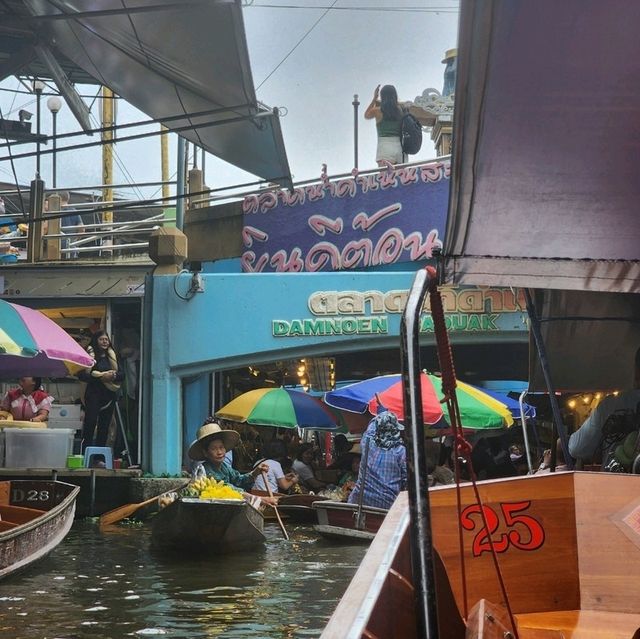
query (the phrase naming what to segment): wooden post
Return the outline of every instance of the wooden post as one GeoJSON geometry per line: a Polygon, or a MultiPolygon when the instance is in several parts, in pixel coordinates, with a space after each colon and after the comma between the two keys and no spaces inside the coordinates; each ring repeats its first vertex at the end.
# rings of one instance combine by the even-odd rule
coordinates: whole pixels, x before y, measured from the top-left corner
{"type": "MultiPolygon", "coordinates": [[[[46,255],[46,259],[56,261],[61,259],[61,255],[60,250],[61,246],[61,242],[59,238],[50,238],[47,240],[46,255]]],[[[56,214],[60,212],[61,208],[61,199],[58,193],[54,193],[48,198],[49,204],[49,214],[56,214]]],[[[48,234],[60,234],[61,224],[60,218],[48,219],[48,234]]]]}

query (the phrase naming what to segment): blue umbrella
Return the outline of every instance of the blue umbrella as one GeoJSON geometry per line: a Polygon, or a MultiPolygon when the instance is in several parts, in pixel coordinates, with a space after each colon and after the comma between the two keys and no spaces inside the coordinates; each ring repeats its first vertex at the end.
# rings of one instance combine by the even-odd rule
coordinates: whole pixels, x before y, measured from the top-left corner
{"type": "MultiPolygon", "coordinates": [[[[519,401],[510,397],[511,396],[505,394],[484,388],[483,387],[483,392],[501,402],[505,404],[511,413],[514,419],[521,419],[521,414],[519,401]]],[[[523,404],[526,419],[532,419],[536,417],[536,410],[534,406],[525,403],[523,404]]]]}

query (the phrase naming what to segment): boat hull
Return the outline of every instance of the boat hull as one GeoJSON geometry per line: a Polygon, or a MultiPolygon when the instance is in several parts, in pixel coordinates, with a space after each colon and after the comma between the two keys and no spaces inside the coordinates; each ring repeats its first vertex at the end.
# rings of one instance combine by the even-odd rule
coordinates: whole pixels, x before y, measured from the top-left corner
{"type": "Polygon", "coordinates": [[[73,524],[76,499],[80,489],[76,486],[56,481],[22,480],[0,481],[0,579],[21,571],[47,555],[64,539],[73,524]]]}
{"type": "MultiPolygon", "coordinates": [[[[623,639],[640,638],[640,588],[635,577],[640,571],[640,476],[605,473],[579,473],[569,472],[482,482],[478,486],[490,531],[486,532],[470,485],[461,486],[461,517],[465,578],[463,587],[455,487],[436,488],[429,491],[433,535],[435,584],[440,639],[490,639],[514,634],[495,570],[489,546],[493,543],[520,638],[557,637],[623,639]]],[[[410,517],[406,493],[401,492],[321,638],[325,639],[353,639],[363,637],[417,637],[414,589],[409,550],[410,517]]]]}
{"type": "Polygon", "coordinates": [[[323,501],[313,503],[313,509],[317,512],[318,524],[313,528],[319,533],[328,538],[367,542],[371,541],[382,524],[388,511],[380,508],[369,506],[363,506],[360,520],[361,526],[357,526],[358,505],[343,502],[323,501]]]}
{"type": "Polygon", "coordinates": [[[187,554],[195,553],[222,554],[250,550],[262,546],[265,540],[263,531],[264,519],[263,514],[243,500],[214,500],[187,498],[180,498],[159,512],[152,520],[152,547],[187,554]]]}

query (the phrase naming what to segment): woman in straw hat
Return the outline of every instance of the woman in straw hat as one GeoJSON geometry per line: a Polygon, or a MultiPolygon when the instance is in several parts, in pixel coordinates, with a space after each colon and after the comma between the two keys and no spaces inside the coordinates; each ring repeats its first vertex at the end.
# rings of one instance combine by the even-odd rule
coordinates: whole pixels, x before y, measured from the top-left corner
{"type": "Polygon", "coordinates": [[[249,473],[240,473],[229,464],[225,462],[225,453],[235,447],[241,438],[237,431],[222,429],[217,422],[208,420],[197,430],[197,437],[190,447],[188,453],[190,458],[195,461],[201,462],[207,475],[244,491],[251,489],[257,476],[262,472],[267,472],[270,468],[265,464],[259,464],[249,473]]]}

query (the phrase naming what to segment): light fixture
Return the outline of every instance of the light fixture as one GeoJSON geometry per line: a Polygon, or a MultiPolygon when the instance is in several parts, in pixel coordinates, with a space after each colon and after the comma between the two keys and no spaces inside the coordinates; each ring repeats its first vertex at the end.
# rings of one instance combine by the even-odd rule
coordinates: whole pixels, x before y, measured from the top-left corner
{"type": "Polygon", "coordinates": [[[575,408],[576,404],[576,402],[573,398],[572,400],[569,400],[567,406],[572,409],[575,408]]]}
{"type": "Polygon", "coordinates": [[[47,99],[47,107],[51,113],[58,113],[62,107],[62,100],[56,96],[52,96],[47,99]]]}
{"type": "Polygon", "coordinates": [[[591,401],[591,396],[589,395],[587,395],[583,397],[582,400],[585,405],[589,404],[591,401]]]}
{"type": "Polygon", "coordinates": [[[42,93],[45,87],[45,83],[38,79],[37,79],[35,80],[34,80],[32,85],[34,93],[42,93]]]}

